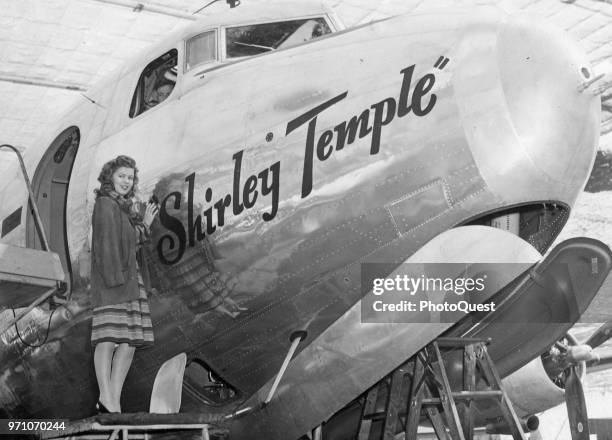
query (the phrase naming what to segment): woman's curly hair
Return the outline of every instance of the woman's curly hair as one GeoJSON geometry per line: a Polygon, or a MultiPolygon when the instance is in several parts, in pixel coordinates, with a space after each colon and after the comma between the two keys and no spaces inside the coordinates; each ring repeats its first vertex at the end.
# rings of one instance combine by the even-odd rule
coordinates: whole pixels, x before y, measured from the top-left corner
{"type": "Polygon", "coordinates": [[[138,169],[135,160],[130,157],[124,155],[120,155],[104,164],[98,178],[98,180],[101,184],[100,188],[95,190],[94,191],[98,197],[104,196],[108,196],[110,192],[115,190],[112,180],[112,177],[116,170],[122,167],[134,169],[134,177],[132,189],[124,196],[127,200],[133,198],[137,190],[138,178],[138,169]]]}

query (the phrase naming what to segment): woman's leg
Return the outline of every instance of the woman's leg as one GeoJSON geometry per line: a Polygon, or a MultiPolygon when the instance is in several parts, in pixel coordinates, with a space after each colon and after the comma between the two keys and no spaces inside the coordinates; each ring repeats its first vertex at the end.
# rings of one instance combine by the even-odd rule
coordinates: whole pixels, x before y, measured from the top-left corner
{"type": "Polygon", "coordinates": [[[101,342],[96,345],[94,355],[94,363],[96,375],[100,393],[99,400],[105,407],[111,411],[116,411],[116,409],[112,406],[115,399],[111,386],[111,368],[115,343],[111,342],[101,342]]]}
{"type": "Polygon", "coordinates": [[[125,379],[130,368],[135,350],[135,348],[125,343],[121,343],[117,348],[112,363],[112,370],[110,378],[110,385],[112,394],[114,398],[113,408],[120,412],[120,402],[121,392],[125,379]]]}

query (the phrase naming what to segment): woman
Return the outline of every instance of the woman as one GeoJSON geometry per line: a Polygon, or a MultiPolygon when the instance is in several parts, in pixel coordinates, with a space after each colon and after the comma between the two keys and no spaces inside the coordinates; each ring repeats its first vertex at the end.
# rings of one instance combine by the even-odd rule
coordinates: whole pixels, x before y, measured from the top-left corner
{"type": "Polygon", "coordinates": [[[96,199],[92,219],[92,253],[91,284],[93,315],[91,340],[94,350],[94,364],[100,393],[97,408],[99,412],[121,412],[120,401],[121,391],[132,361],[135,348],[153,344],[153,333],[147,298],[148,276],[146,266],[137,262],[137,248],[148,236],[149,228],[158,210],[156,204],[148,203],[143,217],[134,209],[133,200],[138,181],[138,171],[134,160],[126,156],[119,156],[104,165],[98,178],[101,185],[96,191],[96,199]]]}

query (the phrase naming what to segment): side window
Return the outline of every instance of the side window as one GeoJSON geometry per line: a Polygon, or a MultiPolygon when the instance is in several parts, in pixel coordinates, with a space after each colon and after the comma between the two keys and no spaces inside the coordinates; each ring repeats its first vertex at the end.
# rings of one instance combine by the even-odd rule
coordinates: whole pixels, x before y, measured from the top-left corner
{"type": "Polygon", "coordinates": [[[209,31],[190,38],[186,43],[185,72],[186,72],[198,65],[208,62],[216,60],[217,56],[216,31],[209,31]]]}
{"type": "Polygon", "coordinates": [[[226,58],[251,56],[270,51],[300,44],[332,32],[323,17],[319,18],[306,19],[232,27],[226,29],[226,58]]]}
{"type": "Polygon", "coordinates": [[[221,406],[234,401],[241,397],[239,392],[209,369],[201,359],[195,357],[186,367],[184,372],[183,385],[184,389],[188,394],[205,403],[212,406],[221,406]]]}
{"type": "Polygon", "coordinates": [[[178,53],[176,49],[172,49],[147,65],[141,75],[134,93],[129,114],[131,118],[135,117],[161,103],[171,94],[175,86],[177,77],[177,65],[178,53]]]}

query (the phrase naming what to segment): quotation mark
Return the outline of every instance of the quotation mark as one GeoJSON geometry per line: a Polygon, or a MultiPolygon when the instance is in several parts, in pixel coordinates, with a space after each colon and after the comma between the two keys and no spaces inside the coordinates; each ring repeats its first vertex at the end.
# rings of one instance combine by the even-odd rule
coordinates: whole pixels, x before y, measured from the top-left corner
{"type": "Polygon", "coordinates": [[[438,68],[441,70],[446,66],[449,61],[449,59],[443,56],[440,56],[434,65],[434,67],[438,68]]]}

